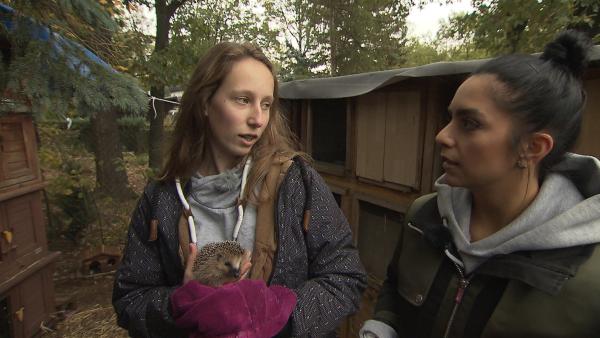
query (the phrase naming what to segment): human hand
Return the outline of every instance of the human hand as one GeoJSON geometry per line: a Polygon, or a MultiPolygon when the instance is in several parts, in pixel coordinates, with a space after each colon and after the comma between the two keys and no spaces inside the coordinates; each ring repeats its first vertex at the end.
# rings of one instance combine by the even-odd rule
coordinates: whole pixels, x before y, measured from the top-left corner
{"type": "Polygon", "coordinates": [[[252,253],[251,252],[246,250],[241,264],[240,267],[240,280],[245,279],[249,273],[252,265],[251,261],[251,257],[252,253]]]}
{"type": "Polygon", "coordinates": [[[194,243],[190,243],[189,246],[189,255],[186,262],[184,272],[183,282],[181,283],[185,284],[190,281],[194,279],[193,274],[193,269],[194,263],[196,259],[198,250],[196,244],[194,243]]]}

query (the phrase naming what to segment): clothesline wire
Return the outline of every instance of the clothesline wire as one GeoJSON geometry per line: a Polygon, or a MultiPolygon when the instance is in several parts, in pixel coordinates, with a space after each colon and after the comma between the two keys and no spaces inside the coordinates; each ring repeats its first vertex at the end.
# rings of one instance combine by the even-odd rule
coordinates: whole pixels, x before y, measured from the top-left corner
{"type": "Polygon", "coordinates": [[[169,100],[160,98],[150,95],[149,96],[152,101],[152,105],[154,113],[154,117],[156,120],[157,116],[157,111],[155,105],[155,101],[157,100],[165,102],[172,103],[178,105],[180,105],[180,103],[176,101],[169,100]]]}

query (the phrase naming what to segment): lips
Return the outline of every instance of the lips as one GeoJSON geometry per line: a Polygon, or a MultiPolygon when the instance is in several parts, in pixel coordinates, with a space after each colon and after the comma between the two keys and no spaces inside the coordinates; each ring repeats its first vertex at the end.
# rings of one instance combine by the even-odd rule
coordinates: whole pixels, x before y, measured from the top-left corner
{"type": "Polygon", "coordinates": [[[458,162],[450,160],[448,157],[442,155],[441,158],[442,156],[443,165],[447,165],[458,166],[459,164],[458,162]]]}
{"type": "Polygon", "coordinates": [[[240,134],[239,136],[242,140],[244,144],[249,145],[253,144],[257,139],[259,137],[255,134],[240,134]]]}

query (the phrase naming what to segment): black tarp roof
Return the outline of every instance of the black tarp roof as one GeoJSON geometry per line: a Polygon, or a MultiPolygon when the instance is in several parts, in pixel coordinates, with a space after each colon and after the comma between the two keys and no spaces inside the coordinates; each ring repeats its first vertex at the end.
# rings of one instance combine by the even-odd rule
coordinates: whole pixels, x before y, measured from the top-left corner
{"type": "MultiPolygon", "coordinates": [[[[417,78],[439,76],[446,76],[460,74],[467,74],[473,71],[480,65],[490,59],[482,59],[480,60],[474,60],[447,62],[439,62],[421,66],[365,73],[334,77],[297,80],[284,83],[281,84],[279,94],[281,98],[288,99],[326,99],[341,98],[357,96],[367,93],[379,88],[411,78],[417,78]]],[[[600,58],[600,44],[592,48],[590,60],[600,64],[600,58]]]]}

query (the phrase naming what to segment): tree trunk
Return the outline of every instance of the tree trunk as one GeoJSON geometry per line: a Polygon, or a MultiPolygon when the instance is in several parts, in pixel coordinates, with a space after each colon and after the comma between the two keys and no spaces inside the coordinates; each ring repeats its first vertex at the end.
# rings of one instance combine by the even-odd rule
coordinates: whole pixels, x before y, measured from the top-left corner
{"type": "MultiPolygon", "coordinates": [[[[150,125],[149,134],[148,150],[149,154],[149,167],[156,171],[162,166],[163,159],[164,129],[165,108],[161,101],[156,101],[153,105],[150,101],[147,117],[150,125]]],[[[177,8],[181,6],[186,1],[174,1],[168,4],[163,0],[155,0],[156,26],[156,33],[154,53],[156,53],[167,48],[169,44],[170,21],[177,8]]],[[[151,85],[151,95],[158,98],[164,98],[164,84],[151,85]]]]}
{"type": "Polygon", "coordinates": [[[96,190],[102,193],[107,194],[115,198],[120,199],[131,197],[134,193],[130,190],[120,142],[117,120],[117,114],[113,109],[106,112],[93,114],[90,120],[93,140],[93,144],[95,155],[97,185],[96,190]]]}
{"type": "MultiPolygon", "coordinates": [[[[149,110],[147,116],[149,123],[148,143],[149,167],[156,171],[158,169],[162,166],[163,157],[164,131],[164,122],[165,114],[163,102],[159,101],[155,101],[153,106],[152,100],[149,105],[149,110]]],[[[151,88],[150,94],[155,97],[162,98],[164,97],[164,88],[152,87],[151,88]]]]}

